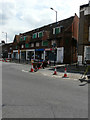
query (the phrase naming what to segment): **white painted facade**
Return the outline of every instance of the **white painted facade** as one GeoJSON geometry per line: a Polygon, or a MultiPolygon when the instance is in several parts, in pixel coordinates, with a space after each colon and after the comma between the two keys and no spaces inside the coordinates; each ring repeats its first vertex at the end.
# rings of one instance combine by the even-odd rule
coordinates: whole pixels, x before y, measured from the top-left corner
{"type": "Polygon", "coordinates": [[[62,48],[57,48],[57,63],[63,63],[64,55],[64,47],[60,47],[62,48]]]}
{"type": "Polygon", "coordinates": [[[26,52],[26,60],[28,60],[28,52],[34,52],[34,60],[35,58],[35,49],[27,49],[26,52]]]}
{"type": "Polygon", "coordinates": [[[84,60],[87,59],[85,60],[90,60],[90,46],[85,46],[84,49],[84,60]]]}

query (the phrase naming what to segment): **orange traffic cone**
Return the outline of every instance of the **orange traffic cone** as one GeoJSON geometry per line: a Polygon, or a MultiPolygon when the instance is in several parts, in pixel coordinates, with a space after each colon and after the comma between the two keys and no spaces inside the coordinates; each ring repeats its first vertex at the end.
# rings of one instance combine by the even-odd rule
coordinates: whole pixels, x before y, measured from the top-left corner
{"type": "Polygon", "coordinates": [[[29,72],[34,72],[33,63],[32,64],[31,71],[29,72]]]}
{"type": "Polygon", "coordinates": [[[67,71],[65,67],[65,69],[64,76],[62,76],[66,78],[67,76],[67,71]]]}
{"type": "Polygon", "coordinates": [[[57,75],[56,66],[53,74],[53,75],[57,75]]]}

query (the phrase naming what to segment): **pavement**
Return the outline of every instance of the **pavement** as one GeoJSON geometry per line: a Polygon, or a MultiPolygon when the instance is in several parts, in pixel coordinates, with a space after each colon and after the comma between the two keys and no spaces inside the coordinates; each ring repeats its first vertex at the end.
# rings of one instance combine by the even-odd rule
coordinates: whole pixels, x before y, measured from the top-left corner
{"type": "MultiPolygon", "coordinates": [[[[39,72],[46,76],[56,77],[66,79],[64,76],[65,72],[65,68],[66,68],[66,72],[67,76],[68,79],[79,80],[84,74],[86,70],[87,66],[77,66],[74,64],[70,65],[70,64],[65,65],[67,64],[63,64],[59,65],[46,67],[45,69],[40,69],[39,72]],[[56,67],[56,71],[57,75],[53,75],[55,71],[55,67],[56,67]]],[[[86,80],[88,80],[87,74],[86,76],[85,74],[86,80]]]]}
{"type": "MultiPolygon", "coordinates": [[[[58,65],[56,67],[56,71],[57,75],[52,75],[54,74],[55,66],[52,66],[44,69],[40,69],[39,72],[44,75],[47,76],[61,78],[65,79],[64,76],[64,69],[65,65],[60,65],[62,66],[58,65]],[[61,68],[61,72],[60,70],[61,68]],[[58,69],[58,67],[59,67],[59,68],[58,69]],[[63,67],[63,68],[62,69],[62,67],[63,67]]],[[[67,75],[68,80],[69,79],[77,80],[83,75],[80,73],[73,73],[69,71],[68,73],[68,69],[66,73],[67,75]]]]}
{"type": "MultiPolygon", "coordinates": [[[[38,72],[44,75],[44,76],[55,77],[66,79],[63,77],[65,72],[65,67],[67,71],[66,70],[67,77],[68,79],[79,80],[82,76],[84,73],[86,69],[86,66],[76,66],[75,64],[69,65],[71,64],[62,64],[60,65],[61,64],[54,66],[53,65],[51,66],[45,67],[45,69],[41,69],[36,72],[38,72]],[[55,70],[55,66],[56,68],[57,75],[53,75],[53,74],[55,70]]],[[[29,72],[31,68],[31,65],[30,64],[20,63],[15,63],[18,64],[26,66],[23,68],[22,69],[23,72],[29,72]]],[[[88,78],[86,75],[86,80],[88,80],[88,78]]]]}

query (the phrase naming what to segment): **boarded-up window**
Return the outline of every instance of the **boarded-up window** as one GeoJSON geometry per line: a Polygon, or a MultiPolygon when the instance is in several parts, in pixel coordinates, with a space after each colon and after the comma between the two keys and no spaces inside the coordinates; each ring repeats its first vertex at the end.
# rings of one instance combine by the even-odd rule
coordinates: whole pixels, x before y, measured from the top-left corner
{"type": "Polygon", "coordinates": [[[29,48],[29,44],[25,44],[25,48],[29,48]]]}
{"type": "Polygon", "coordinates": [[[69,40],[68,36],[65,40],[65,44],[68,45],[69,45],[69,40]]]}
{"type": "Polygon", "coordinates": [[[62,30],[63,26],[61,26],[59,27],[53,28],[53,34],[58,34],[62,32],[62,30]]]}
{"type": "Polygon", "coordinates": [[[26,36],[24,36],[24,40],[26,40],[26,36]]]}
{"type": "Polygon", "coordinates": [[[38,35],[39,39],[40,38],[43,36],[43,32],[39,32],[38,35]]]}
{"type": "Polygon", "coordinates": [[[21,37],[20,40],[21,41],[24,39],[21,37]]]}
{"type": "Polygon", "coordinates": [[[33,39],[37,38],[37,33],[34,33],[32,37],[33,39]]]}
{"type": "Polygon", "coordinates": [[[42,41],[42,46],[48,46],[48,41],[42,41]]]}

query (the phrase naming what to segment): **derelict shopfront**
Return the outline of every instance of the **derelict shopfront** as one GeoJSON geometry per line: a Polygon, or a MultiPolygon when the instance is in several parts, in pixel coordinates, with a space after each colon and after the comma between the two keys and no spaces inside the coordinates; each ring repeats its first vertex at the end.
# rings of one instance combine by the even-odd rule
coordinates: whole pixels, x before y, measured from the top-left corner
{"type": "Polygon", "coordinates": [[[45,49],[35,49],[35,59],[37,59],[41,60],[41,59],[45,60],[45,49]]]}

